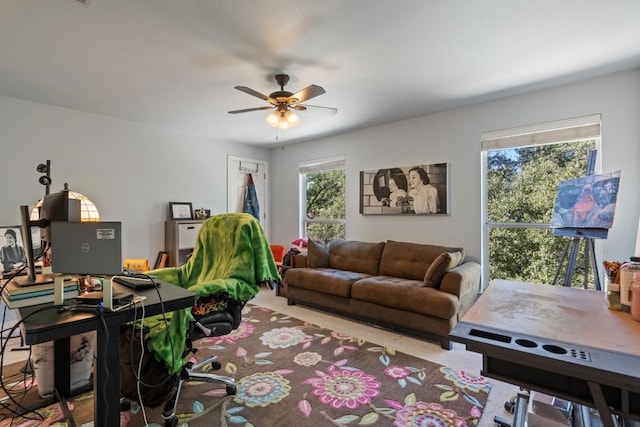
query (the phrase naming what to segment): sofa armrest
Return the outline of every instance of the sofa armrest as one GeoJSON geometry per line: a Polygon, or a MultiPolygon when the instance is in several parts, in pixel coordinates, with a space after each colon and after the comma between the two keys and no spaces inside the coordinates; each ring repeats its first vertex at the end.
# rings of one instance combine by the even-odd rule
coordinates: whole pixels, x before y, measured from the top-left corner
{"type": "Polygon", "coordinates": [[[458,296],[460,305],[458,314],[458,318],[462,317],[476,300],[479,296],[481,277],[481,265],[475,262],[466,262],[446,272],[442,279],[439,290],[458,296]]]}
{"type": "Polygon", "coordinates": [[[303,268],[307,267],[307,253],[298,253],[300,254],[295,254],[292,265],[293,268],[303,268]]]}

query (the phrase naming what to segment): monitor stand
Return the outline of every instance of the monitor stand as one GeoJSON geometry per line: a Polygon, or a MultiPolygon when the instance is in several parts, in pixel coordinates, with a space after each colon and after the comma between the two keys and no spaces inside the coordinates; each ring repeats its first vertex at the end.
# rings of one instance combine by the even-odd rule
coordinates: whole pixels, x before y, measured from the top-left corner
{"type": "Polygon", "coordinates": [[[31,286],[52,283],[54,282],[54,275],[46,274],[37,274],[32,278],[28,275],[15,277],[13,280],[18,286],[31,286]]]}

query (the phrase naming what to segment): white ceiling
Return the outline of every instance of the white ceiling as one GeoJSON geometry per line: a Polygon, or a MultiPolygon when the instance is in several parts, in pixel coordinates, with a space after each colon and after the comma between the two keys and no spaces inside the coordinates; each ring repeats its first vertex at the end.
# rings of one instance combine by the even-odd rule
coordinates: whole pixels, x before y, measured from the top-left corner
{"type": "Polygon", "coordinates": [[[465,105],[640,66],[640,0],[176,0],[90,0],[84,5],[77,0],[0,0],[0,95],[89,112],[216,140],[248,143],[268,147],[307,140],[465,105]],[[230,116],[226,111],[267,105],[265,101],[233,89],[238,84],[266,94],[278,89],[272,75],[283,71],[292,77],[286,89],[295,92],[312,83],[324,87],[327,93],[307,103],[339,109],[335,116],[318,109],[300,112],[301,124],[276,138],[276,131],[265,123],[268,110],[230,116]]]}

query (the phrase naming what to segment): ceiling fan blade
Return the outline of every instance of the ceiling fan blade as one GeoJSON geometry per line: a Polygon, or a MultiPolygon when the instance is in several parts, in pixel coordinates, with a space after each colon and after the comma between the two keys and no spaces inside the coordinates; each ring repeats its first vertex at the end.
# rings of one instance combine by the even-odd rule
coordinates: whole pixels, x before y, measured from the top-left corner
{"type": "Polygon", "coordinates": [[[235,114],[249,112],[256,111],[273,109],[275,107],[271,106],[265,106],[263,107],[257,107],[253,108],[245,109],[238,110],[228,111],[229,114],[235,114]]]}
{"type": "Polygon", "coordinates": [[[328,112],[332,115],[337,113],[337,108],[321,106],[305,104],[303,105],[297,105],[293,107],[297,110],[303,110],[307,108],[318,109],[326,110],[328,112]],[[303,108],[298,108],[301,107],[303,108]]]}
{"type": "Polygon", "coordinates": [[[305,101],[323,94],[326,93],[325,89],[317,85],[310,85],[296,93],[291,96],[291,98],[297,98],[296,104],[299,104],[305,101]]]}
{"type": "Polygon", "coordinates": [[[254,90],[250,88],[243,86],[235,86],[234,88],[240,91],[256,97],[261,99],[267,101],[270,99],[268,96],[254,90]]]}

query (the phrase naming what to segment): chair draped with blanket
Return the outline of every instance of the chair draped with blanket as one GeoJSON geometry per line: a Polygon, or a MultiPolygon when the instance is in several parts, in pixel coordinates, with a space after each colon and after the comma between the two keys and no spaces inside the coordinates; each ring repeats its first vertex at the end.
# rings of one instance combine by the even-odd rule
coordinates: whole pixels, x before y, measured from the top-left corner
{"type": "MultiPolygon", "coordinates": [[[[242,309],[245,303],[257,294],[262,283],[272,287],[281,280],[267,240],[259,222],[249,214],[238,213],[234,214],[220,214],[206,220],[201,226],[192,255],[184,265],[154,270],[147,273],[163,281],[194,291],[197,295],[197,305],[192,309],[180,310],[144,320],[146,346],[156,359],[164,363],[169,374],[179,374],[180,378],[173,397],[166,403],[163,415],[167,421],[167,425],[176,425],[175,409],[183,382],[192,379],[199,381],[210,381],[225,384],[227,394],[235,394],[235,384],[233,378],[195,372],[200,367],[213,361],[207,360],[200,362],[195,366],[186,363],[187,356],[194,351],[191,342],[206,336],[216,336],[228,334],[240,324],[242,309]]],[[[215,369],[220,367],[220,363],[214,360],[211,366],[215,369]]]]}

